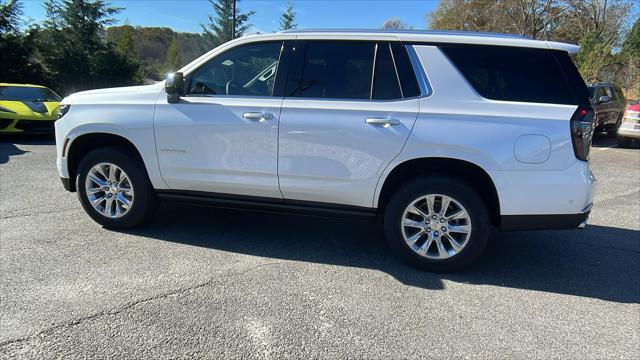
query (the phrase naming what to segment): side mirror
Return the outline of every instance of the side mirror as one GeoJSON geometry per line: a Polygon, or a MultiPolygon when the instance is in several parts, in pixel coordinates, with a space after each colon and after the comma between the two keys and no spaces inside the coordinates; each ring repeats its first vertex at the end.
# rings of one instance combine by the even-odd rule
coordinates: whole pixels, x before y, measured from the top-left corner
{"type": "Polygon", "coordinates": [[[598,103],[605,103],[610,101],[610,100],[609,96],[605,95],[601,96],[600,96],[598,100],[598,103]]]}
{"type": "Polygon", "coordinates": [[[184,96],[183,75],[181,72],[176,72],[174,73],[170,73],[166,76],[165,85],[165,90],[167,94],[167,101],[170,103],[178,103],[181,96],[184,96]]]}

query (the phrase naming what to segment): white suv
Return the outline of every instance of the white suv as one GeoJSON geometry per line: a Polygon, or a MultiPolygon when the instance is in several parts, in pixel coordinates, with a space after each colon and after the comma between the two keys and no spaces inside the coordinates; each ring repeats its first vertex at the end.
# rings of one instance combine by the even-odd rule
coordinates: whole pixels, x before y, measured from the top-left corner
{"type": "Polygon", "coordinates": [[[415,266],[434,271],[450,271],[463,267],[479,257],[487,242],[491,226],[504,230],[584,227],[590,210],[594,180],[587,162],[594,122],[587,88],[569,57],[578,46],[509,36],[451,32],[295,31],[239,38],[212,50],[156,85],[85,91],[63,99],[60,120],[56,122],[57,166],[66,190],[77,191],[82,206],[93,219],[107,228],[130,228],[152,217],[160,199],[207,205],[382,218],[387,238],[394,251],[415,266]]]}

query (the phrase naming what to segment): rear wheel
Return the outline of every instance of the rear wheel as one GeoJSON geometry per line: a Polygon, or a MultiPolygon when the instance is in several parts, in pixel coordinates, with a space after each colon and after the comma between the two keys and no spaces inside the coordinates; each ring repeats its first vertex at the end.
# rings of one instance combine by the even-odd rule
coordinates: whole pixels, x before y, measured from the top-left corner
{"type": "Polygon", "coordinates": [[[396,254],[415,267],[429,271],[444,272],[460,270],[479,258],[486,246],[490,232],[490,224],[488,212],[481,198],[474,189],[461,179],[453,177],[438,176],[428,177],[424,176],[410,181],[401,187],[392,197],[385,211],[385,229],[387,240],[396,254]]]}
{"type": "Polygon", "coordinates": [[[100,148],[92,151],[84,157],[80,163],[76,180],[76,187],[79,199],[84,209],[92,219],[105,227],[123,229],[135,227],[145,222],[153,216],[158,206],[158,200],[142,165],[117,148],[100,148]]]}

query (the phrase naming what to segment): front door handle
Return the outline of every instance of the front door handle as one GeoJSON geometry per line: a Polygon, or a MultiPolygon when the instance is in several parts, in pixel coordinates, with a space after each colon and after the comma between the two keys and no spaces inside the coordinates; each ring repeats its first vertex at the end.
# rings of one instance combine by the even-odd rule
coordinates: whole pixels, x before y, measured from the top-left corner
{"type": "Polygon", "coordinates": [[[273,114],[269,113],[253,112],[247,112],[243,114],[243,118],[248,120],[257,121],[261,121],[270,120],[274,118],[273,114]]]}
{"type": "Polygon", "coordinates": [[[366,124],[376,126],[391,126],[398,125],[402,122],[396,119],[380,118],[366,118],[365,121],[366,124]]]}

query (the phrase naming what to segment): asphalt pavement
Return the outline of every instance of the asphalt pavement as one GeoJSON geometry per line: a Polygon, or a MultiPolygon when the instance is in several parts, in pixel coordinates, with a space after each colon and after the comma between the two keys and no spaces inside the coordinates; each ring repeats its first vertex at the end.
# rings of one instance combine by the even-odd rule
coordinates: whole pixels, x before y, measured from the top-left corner
{"type": "Polygon", "coordinates": [[[592,168],[599,182],[589,226],[584,230],[497,233],[481,262],[465,272],[445,275],[416,271],[394,260],[377,224],[369,222],[163,204],[155,221],[144,228],[123,232],[104,230],[83,213],[75,195],[63,190],[56,171],[53,140],[46,137],[0,137],[0,358],[157,358],[161,357],[250,358],[512,358],[631,359],[640,357],[640,149],[619,149],[611,138],[597,138],[592,153],[592,168]]]}

